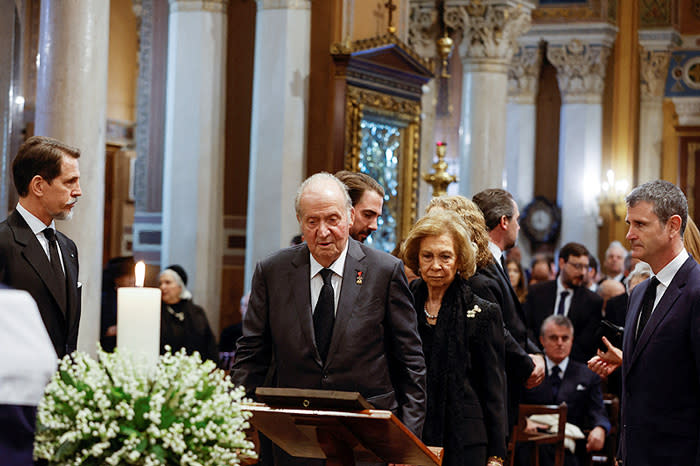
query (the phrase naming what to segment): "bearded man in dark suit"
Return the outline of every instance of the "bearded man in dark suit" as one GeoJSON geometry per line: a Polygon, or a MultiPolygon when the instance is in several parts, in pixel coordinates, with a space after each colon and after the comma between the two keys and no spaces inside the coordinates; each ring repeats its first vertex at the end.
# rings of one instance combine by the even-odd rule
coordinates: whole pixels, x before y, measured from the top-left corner
{"type": "MultiPolygon", "coordinates": [[[[294,204],[305,243],[278,252],[257,264],[253,278],[248,310],[243,321],[243,335],[238,341],[232,377],[235,384],[244,386],[250,395],[263,384],[273,357],[276,365],[276,385],[280,387],[358,391],[375,407],[393,411],[413,433],[420,437],[425,415],[425,363],[417,327],[417,319],[401,261],[387,254],[365,246],[349,237],[349,230],[353,220],[353,208],[345,186],[332,175],[321,173],[312,176],[301,185],[294,204]]],[[[278,457],[277,464],[291,464],[292,459],[278,457]]],[[[299,464],[310,464],[310,460],[302,460],[299,464]]]]}
{"type": "Polygon", "coordinates": [[[565,315],[572,321],[575,331],[574,343],[571,354],[571,358],[579,362],[586,363],[596,352],[596,346],[595,335],[602,319],[602,312],[603,302],[602,298],[584,286],[584,278],[589,266],[589,253],[586,247],[581,244],[572,242],[566,244],[561,248],[559,256],[559,276],[554,280],[534,285],[530,287],[524,306],[524,310],[528,320],[528,326],[533,335],[538,335],[543,322],[549,315],[556,314],[565,315]]]}
{"type": "Polygon", "coordinates": [[[81,307],[78,280],[78,255],[75,243],[66,236],[56,230],[55,220],[66,220],[72,217],[72,210],[81,194],[79,181],[80,175],[78,160],[81,151],[52,138],[35,136],[28,139],[20,148],[12,164],[14,183],[20,198],[15,210],[0,225],[0,281],[14,288],[27,291],[34,298],[57,355],[61,357],[76,350],[81,307]]]}

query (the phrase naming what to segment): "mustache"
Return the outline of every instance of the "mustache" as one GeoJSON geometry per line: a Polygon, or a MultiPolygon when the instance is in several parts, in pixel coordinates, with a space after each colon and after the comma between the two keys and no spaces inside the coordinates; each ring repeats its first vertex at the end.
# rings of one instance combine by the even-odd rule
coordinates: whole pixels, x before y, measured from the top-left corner
{"type": "Polygon", "coordinates": [[[71,199],[67,204],[67,206],[74,206],[78,201],[78,197],[71,197],[71,199]]]}

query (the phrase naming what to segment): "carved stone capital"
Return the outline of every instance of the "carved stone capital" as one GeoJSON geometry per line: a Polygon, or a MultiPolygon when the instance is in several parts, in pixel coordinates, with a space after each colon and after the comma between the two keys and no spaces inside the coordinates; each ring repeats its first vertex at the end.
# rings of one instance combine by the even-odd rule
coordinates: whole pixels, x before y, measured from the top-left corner
{"type": "Polygon", "coordinates": [[[520,46],[514,55],[508,70],[508,94],[509,100],[519,103],[534,103],[538,89],[538,83],[542,60],[542,55],[540,47],[532,47],[520,46]]]}
{"type": "Polygon", "coordinates": [[[176,12],[180,12],[203,11],[221,13],[227,13],[228,9],[229,0],[169,0],[170,10],[171,13],[176,12]]]}
{"type": "Polygon", "coordinates": [[[563,44],[550,44],[547,49],[547,58],[556,67],[559,87],[564,103],[600,103],[602,98],[607,60],[611,50],[610,46],[606,44],[588,43],[578,39],[573,39],[563,44]]]}
{"type": "Polygon", "coordinates": [[[412,3],[410,7],[408,38],[408,45],[420,55],[425,58],[436,58],[437,54],[436,41],[441,31],[438,30],[437,11],[434,4],[416,4],[412,3]]]}
{"type": "Polygon", "coordinates": [[[488,0],[480,2],[470,2],[458,5],[448,5],[445,10],[445,22],[449,27],[462,31],[463,38],[459,48],[460,54],[465,64],[470,63],[498,62],[506,66],[510,63],[513,54],[518,48],[516,41],[518,37],[529,29],[531,24],[531,13],[533,5],[525,1],[488,0]]]}
{"type": "Polygon", "coordinates": [[[283,9],[302,9],[306,10],[311,8],[311,0],[256,0],[257,6],[258,11],[262,10],[283,9]]]}
{"type": "Polygon", "coordinates": [[[640,86],[641,98],[645,99],[663,97],[664,93],[664,89],[671,53],[670,51],[650,51],[643,48],[640,53],[640,86]]]}
{"type": "Polygon", "coordinates": [[[681,126],[696,126],[700,125],[700,97],[675,97],[671,99],[675,105],[675,109],[678,116],[678,121],[681,126]]]}

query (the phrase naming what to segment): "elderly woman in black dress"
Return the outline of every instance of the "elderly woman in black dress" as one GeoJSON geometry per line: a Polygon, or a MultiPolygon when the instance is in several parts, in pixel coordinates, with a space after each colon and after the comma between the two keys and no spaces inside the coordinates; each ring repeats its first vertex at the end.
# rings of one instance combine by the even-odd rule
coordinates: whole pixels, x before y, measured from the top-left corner
{"type": "Polygon", "coordinates": [[[203,360],[207,359],[218,362],[218,354],[216,342],[203,309],[192,302],[192,295],[186,287],[187,281],[187,275],[184,269],[178,265],[171,265],[160,274],[159,281],[162,294],[161,323],[161,353],[164,353],[164,345],[169,345],[174,353],[183,347],[188,354],[198,351],[203,360]]]}
{"type": "Polygon", "coordinates": [[[427,413],[422,440],[428,445],[445,447],[444,466],[501,465],[506,453],[506,416],[505,412],[503,363],[504,355],[504,336],[502,319],[496,305],[477,297],[466,282],[475,271],[475,248],[463,220],[453,212],[438,210],[425,216],[414,225],[402,247],[402,256],[407,267],[419,272],[420,278],[411,283],[427,367],[427,413]]]}

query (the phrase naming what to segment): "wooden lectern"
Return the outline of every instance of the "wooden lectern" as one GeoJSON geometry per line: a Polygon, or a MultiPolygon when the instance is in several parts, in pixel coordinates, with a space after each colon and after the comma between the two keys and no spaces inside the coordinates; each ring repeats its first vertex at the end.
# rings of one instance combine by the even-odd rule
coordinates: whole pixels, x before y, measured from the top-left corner
{"type": "Polygon", "coordinates": [[[251,424],[290,455],[305,458],[326,459],[327,466],[355,466],[356,461],[397,463],[421,466],[440,466],[442,461],[442,449],[429,449],[389,411],[372,409],[371,405],[357,393],[319,390],[272,388],[257,388],[256,393],[257,398],[265,403],[244,404],[242,408],[252,412],[251,424]]]}

